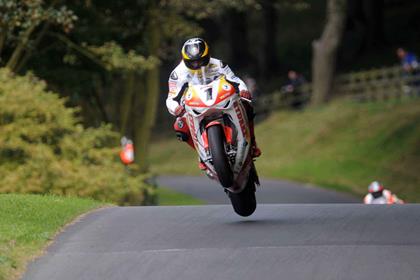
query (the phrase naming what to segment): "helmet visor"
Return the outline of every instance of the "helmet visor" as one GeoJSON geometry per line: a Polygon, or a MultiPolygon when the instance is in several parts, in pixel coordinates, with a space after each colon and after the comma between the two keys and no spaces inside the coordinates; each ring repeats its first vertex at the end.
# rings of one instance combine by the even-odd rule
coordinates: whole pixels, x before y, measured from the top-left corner
{"type": "Polygon", "coordinates": [[[195,61],[191,61],[190,64],[191,65],[193,69],[197,69],[203,66],[204,66],[204,61],[202,60],[199,60],[195,61]]]}
{"type": "Polygon", "coordinates": [[[187,67],[191,69],[196,70],[202,67],[207,66],[207,65],[209,62],[209,57],[207,56],[202,58],[194,60],[184,60],[185,63],[187,67]]]}

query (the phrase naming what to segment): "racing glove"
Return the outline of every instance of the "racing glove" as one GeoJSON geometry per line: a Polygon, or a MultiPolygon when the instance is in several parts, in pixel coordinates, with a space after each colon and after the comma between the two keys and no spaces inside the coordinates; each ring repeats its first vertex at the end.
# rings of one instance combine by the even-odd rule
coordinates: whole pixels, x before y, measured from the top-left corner
{"type": "Polygon", "coordinates": [[[252,100],[252,96],[250,92],[245,90],[241,90],[243,91],[240,91],[240,97],[243,98],[250,100],[252,100]]]}

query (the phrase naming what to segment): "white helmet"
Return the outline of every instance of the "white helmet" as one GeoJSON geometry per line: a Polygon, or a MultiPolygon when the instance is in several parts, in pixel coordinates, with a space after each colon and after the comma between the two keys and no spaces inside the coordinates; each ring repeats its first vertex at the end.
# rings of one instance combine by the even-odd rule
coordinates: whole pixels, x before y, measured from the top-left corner
{"type": "Polygon", "coordinates": [[[379,192],[380,191],[384,190],[384,189],[383,185],[376,181],[375,181],[371,183],[368,188],[369,193],[379,192]]]}

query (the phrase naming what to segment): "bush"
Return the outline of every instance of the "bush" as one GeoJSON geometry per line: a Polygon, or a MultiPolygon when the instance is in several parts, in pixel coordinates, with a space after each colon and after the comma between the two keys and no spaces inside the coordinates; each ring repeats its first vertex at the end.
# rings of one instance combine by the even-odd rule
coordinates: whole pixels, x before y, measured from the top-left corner
{"type": "Polygon", "coordinates": [[[148,199],[153,198],[153,190],[144,182],[146,175],[129,175],[119,161],[118,156],[119,147],[118,140],[118,134],[112,131],[110,125],[103,125],[98,128],[85,128],[79,124],[76,115],[78,108],[65,108],[65,99],[59,98],[57,94],[47,92],[45,83],[37,79],[31,74],[24,76],[15,76],[5,69],[0,69],[0,193],[42,193],[88,197],[104,201],[110,201],[120,204],[145,204],[149,203],[148,199]]]}

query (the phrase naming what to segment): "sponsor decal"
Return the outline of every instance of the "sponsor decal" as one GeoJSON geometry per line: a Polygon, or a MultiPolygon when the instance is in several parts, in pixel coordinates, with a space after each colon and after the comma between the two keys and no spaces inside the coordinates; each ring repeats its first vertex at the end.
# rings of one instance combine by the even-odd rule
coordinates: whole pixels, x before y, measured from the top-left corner
{"type": "Polygon", "coordinates": [[[177,83],[175,82],[170,82],[168,83],[169,87],[169,94],[171,97],[177,95],[176,93],[177,89],[177,83]]]}
{"type": "Polygon", "coordinates": [[[177,80],[178,78],[178,77],[175,71],[173,71],[170,76],[171,79],[173,80],[177,80]]]}
{"type": "Polygon", "coordinates": [[[234,103],[234,108],[238,118],[241,129],[242,132],[245,138],[247,138],[247,133],[245,121],[241,110],[237,102],[234,103]]]}
{"type": "Polygon", "coordinates": [[[178,126],[181,130],[184,126],[184,123],[182,119],[179,119],[178,122],[178,126]]]}
{"type": "Polygon", "coordinates": [[[230,93],[226,93],[224,94],[219,97],[220,99],[221,100],[222,100],[228,97],[229,95],[230,97],[230,93]]]}
{"type": "Polygon", "coordinates": [[[223,84],[222,88],[224,89],[222,90],[229,91],[231,88],[231,86],[227,84],[223,84]]]}

